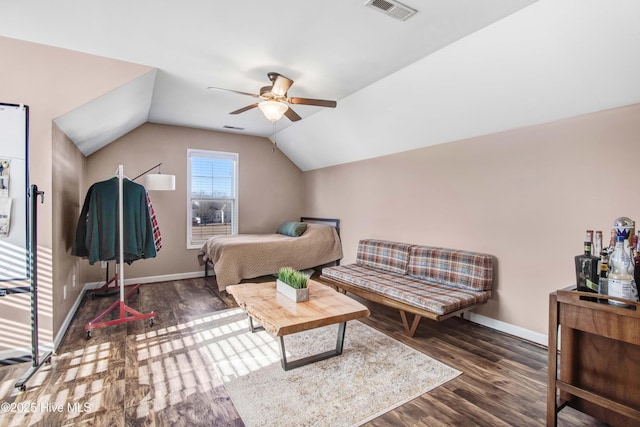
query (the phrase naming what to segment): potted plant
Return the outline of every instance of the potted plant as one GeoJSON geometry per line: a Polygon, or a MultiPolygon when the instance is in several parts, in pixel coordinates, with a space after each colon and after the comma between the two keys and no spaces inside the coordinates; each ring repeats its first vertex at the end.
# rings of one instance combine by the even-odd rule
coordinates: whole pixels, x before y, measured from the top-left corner
{"type": "Polygon", "coordinates": [[[278,270],[277,287],[277,291],[296,302],[308,301],[309,297],[309,290],[307,287],[308,278],[301,272],[290,267],[283,267],[278,270]]]}

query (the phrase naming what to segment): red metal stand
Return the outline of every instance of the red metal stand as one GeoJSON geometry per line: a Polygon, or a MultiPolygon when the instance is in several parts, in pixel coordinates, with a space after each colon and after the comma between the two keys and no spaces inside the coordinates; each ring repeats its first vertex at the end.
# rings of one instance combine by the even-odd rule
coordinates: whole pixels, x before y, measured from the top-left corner
{"type": "MultiPolygon", "coordinates": [[[[85,324],[85,330],[87,335],[87,339],[91,338],[93,329],[116,325],[133,321],[146,319],[150,319],[150,325],[153,326],[155,317],[157,316],[157,313],[152,311],[146,314],[138,312],[138,311],[126,305],[124,301],[119,298],[104,311],[91,320],[89,323],[85,324]],[[112,320],[100,322],[100,320],[117,308],[119,308],[119,318],[112,320]]],[[[129,297],[133,292],[137,291],[141,284],[136,284],[134,285],[127,285],[132,288],[124,295],[125,299],[129,297]]],[[[118,287],[118,274],[116,273],[112,281],[115,282],[115,286],[118,287]]]]}
{"type": "Polygon", "coordinates": [[[117,274],[115,274],[114,277],[107,281],[105,284],[98,288],[93,289],[93,292],[101,291],[105,291],[117,289],[118,286],[117,281],[117,274]],[[110,286],[113,282],[114,284],[115,285],[111,286],[110,286]]]}
{"type": "MultiPolygon", "coordinates": [[[[97,288],[91,290],[91,298],[110,296],[119,293],[118,278],[117,272],[111,279],[108,279],[109,275],[109,267],[107,262],[106,275],[106,279],[105,284],[97,288]]],[[[126,288],[133,286],[140,286],[138,285],[122,285],[126,288]]],[[[117,263],[116,265],[116,272],[117,270],[117,263]]]]}

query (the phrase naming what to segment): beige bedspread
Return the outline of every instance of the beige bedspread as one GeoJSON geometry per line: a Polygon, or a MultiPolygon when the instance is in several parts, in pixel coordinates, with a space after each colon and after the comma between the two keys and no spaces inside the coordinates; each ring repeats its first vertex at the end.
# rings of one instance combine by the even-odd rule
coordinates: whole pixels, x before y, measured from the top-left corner
{"type": "Polygon", "coordinates": [[[222,291],[229,285],[240,283],[241,279],[249,279],[276,273],[280,267],[288,266],[297,269],[306,269],[329,263],[342,258],[343,254],[340,239],[334,227],[322,224],[308,223],[307,230],[299,237],[291,237],[279,234],[246,234],[215,236],[204,243],[198,255],[201,265],[208,261],[213,264],[219,290],[222,291]]]}

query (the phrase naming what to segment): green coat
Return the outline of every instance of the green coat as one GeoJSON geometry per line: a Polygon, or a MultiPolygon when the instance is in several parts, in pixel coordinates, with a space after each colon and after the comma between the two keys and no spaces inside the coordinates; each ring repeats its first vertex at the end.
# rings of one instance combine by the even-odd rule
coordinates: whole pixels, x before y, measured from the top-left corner
{"type": "MultiPolygon", "coordinates": [[[[78,222],[72,255],[89,258],[89,263],[93,264],[97,261],[119,260],[118,196],[118,177],[92,184],[88,192],[78,222]]],[[[143,186],[124,178],[123,183],[123,209],[124,225],[123,229],[124,243],[124,261],[130,264],[134,261],[143,258],[151,258],[156,256],[156,251],[153,232],[146,195],[146,191],[143,186]]]]}

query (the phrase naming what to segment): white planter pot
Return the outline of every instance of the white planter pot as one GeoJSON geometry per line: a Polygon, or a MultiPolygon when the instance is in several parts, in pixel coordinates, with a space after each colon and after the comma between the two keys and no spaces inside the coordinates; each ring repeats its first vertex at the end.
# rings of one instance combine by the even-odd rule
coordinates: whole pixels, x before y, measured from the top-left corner
{"type": "Polygon", "coordinates": [[[309,300],[309,288],[297,289],[293,288],[285,283],[277,279],[276,282],[277,287],[277,291],[285,296],[290,299],[296,302],[303,302],[309,300]]]}

